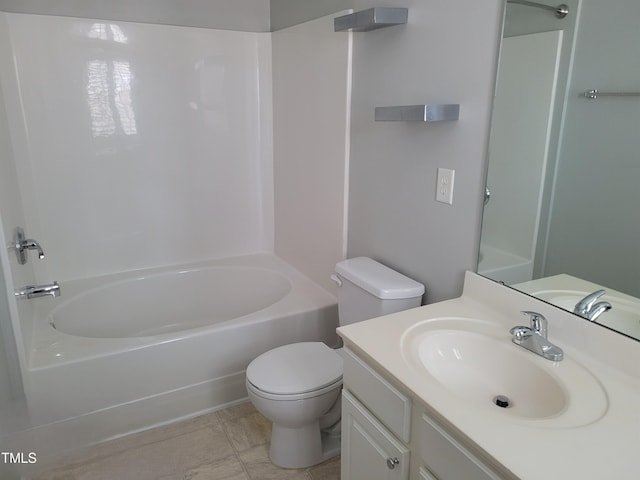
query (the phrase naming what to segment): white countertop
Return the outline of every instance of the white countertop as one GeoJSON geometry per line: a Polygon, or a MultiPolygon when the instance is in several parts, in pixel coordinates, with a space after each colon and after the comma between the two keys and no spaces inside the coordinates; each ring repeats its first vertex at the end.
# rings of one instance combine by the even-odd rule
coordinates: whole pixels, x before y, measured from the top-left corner
{"type": "MultiPolygon", "coordinates": [[[[634,479],[640,476],[637,457],[640,453],[640,343],[579,318],[574,315],[472,273],[468,271],[463,295],[458,298],[342,327],[337,330],[346,345],[363,354],[374,366],[390,376],[453,427],[461,432],[487,456],[520,479],[634,479]],[[549,322],[549,340],[563,349],[566,362],[552,362],[529,352],[533,361],[554,369],[568,368],[577,363],[599,381],[606,394],[605,407],[600,414],[587,422],[563,422],[563,413],[554,417],[537,419],[517,417],[492,405],[480,406],[449,392],[423,368],[407,357],[407,344],[411,339],[411,328],[427,321],[440,318],[481,319],[490,322],[494,331],[516,349],[522,348],[512,344],[509,330],[512,326],[527,324],[527,319],[520,314],[520,310],[533,310],[544,314],[549,322]]],[[[594,399],[569,397],[570,408],[589,408],[594,399]]]]}

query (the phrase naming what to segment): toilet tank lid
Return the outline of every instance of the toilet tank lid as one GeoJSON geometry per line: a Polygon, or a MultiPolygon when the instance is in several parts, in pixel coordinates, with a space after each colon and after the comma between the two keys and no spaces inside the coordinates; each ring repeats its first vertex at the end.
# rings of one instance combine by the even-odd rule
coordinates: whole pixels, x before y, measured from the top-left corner
{"type": "Polygon", "coordinates": [[[375,296],[381,299],[401,299],[412,298],[420,296],[424,293],[425,289],[424,285],[394,270],[367,257],[357,257],[341,261],[336,264],[335,272],[341,276],[375,296]]]}

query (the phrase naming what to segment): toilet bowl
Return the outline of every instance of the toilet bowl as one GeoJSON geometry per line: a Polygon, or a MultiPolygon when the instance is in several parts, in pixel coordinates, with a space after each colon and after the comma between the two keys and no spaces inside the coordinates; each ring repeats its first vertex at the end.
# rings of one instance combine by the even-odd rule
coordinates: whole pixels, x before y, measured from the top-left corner
{"type": "MultiPolygon", "coordinates": [[[[272,421],[270,452],[271,461],[276,465],[287,468],[305,468],[340,454],[340,430],[341,396],[343,364],[341,354],[320,342],[302,342],[282,346],[264,353],[253,360],[246,369],[246,385],[249,398],[259,412],[272,421]]],[[[339,324],[343,325],[419,306],[424,292],[423,285],[367,257],[359,257],[339,262],[336,266],[336,274],[331,277],[338,285],[339,324]]]]}
{"type": "Polygon", "coordinates": [[[272,430],[270,454],[271,461],[276,465],[287,468],[302,468],[319,463],[338,454],[340,445],[335,426],[340,420],[340,394],[342,386],[342,359],[338,353],[321,342],[304,342],[282,346],[269,351],[254,359],[247,369],[246,385],[249,398],[257,410],[272,421],[272,430]]]}

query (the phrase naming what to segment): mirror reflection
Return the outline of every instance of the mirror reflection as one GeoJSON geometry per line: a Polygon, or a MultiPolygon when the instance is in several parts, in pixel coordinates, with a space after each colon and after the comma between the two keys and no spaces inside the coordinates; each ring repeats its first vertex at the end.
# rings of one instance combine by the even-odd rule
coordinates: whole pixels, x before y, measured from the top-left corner
{"type": "Polygon", "coordinates": [[[640,217],[635,207],[640,199],[640,136],[637,128],[640,118],[640,60],[635,47],[640,41],[640,3],[633,0],[582,0],[566,1],[570,14],[558,19],[552,11],[507,0],[505,25],[496,94],[478,272],[632,337],[640,340],[640,217]]]}

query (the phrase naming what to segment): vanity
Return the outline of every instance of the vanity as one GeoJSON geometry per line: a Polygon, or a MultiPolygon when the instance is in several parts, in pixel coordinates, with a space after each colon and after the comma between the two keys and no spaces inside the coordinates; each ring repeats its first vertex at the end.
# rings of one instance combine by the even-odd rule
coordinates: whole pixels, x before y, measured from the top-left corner
{"type": "Polygon", "coordinates": [[[341,471],[343,480],[400,479],[438,480],[638,478],[640,468],[635,461],[640,449],[640,344],[541,301],[468,271],[462,297],[338,328],[345,345],[341,471]],[[548,320],[548,340],[562,352],[562,360],[550,360],[516,343],[513,327],[529,325],[530,314],[523,316],[522,311],[535,312],[548,320]]]}

